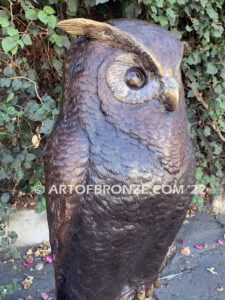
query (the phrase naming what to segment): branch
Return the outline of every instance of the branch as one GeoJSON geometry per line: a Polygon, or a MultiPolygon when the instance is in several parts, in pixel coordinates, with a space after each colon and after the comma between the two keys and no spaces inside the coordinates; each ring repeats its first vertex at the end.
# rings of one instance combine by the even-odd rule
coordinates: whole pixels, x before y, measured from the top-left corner
{"type": "Polygon", "coordinates": [[[196,94],[195,92],[196,98],[202,105],[203,105],[206,110],[208,110],[208,106],[209,107],[207,103],[203,100],[202,93],[201,94],[197,88],[196,90],[196,94]]]}
{"type": "Polygon", "coordinates": [[[10,6],[10,10],[11,22],[13,28],[13,13],[12,8],[13,4],[11,0],[9,0],[10,6]]]}
{"type": "Polygon", "coordinates": [[[222,134],[218,127],[218,123],[217,125],[216,121],[214,121],[210,124],[212,128],[216,133],[217,133],[221,141],[225,143],[225,138],[222,134]]]}
{"type": "Polygon", "coordinates": [[[34,85],[36,94],[41,103],[43,104],[43,102],[38,92],[37,87],[37,83],[34,81],[26,77],[22,76],[15,76],[17,77],[12,77],[8,79],[24,79],[29,81],[33,83],[34,85]]]}
{"type": "MultiPolygon", "coordinates": [[[[218,125],[216,121],[214,121],[208,124],[211,126],[211,127],[217,134],[222,142],[225,142],[225,138],[222,134],[218,127],[218,125]]],[[[196,99],[203,105],[206,110],[210,109],[209,108],[209,105],[204,101],[202,95],[199,91],[200,90],[196,89],[196,99]]]]}

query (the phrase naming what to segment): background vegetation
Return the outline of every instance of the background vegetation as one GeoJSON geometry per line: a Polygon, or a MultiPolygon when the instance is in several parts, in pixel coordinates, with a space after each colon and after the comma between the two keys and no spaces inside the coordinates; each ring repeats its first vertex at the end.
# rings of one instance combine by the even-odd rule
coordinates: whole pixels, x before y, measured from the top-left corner
{"type": "MultiPolygon", "coordinates": [[[[171,31],[179,39],[186,41],[185,54],[182,65],[188,111],[189,127],[195,148],[197,160],[197,182],[207,185],[206,198],[216,194],[220,191],[220,185],[225,175],[225,96],[224,92],[225,66],[224,56],[225,50],[224,28],[225,24],[225,11],[224,0],[157,0],[124,0],[38,0],[2,0],[0,8],[0,147],[1,151],[0,186],[2,191],[0,203],[0,226],[1,246],[5,247],[8,242],[15,257],[19,255],[13,245],[16,239],[16,233],[10,233],[9,240],[5,237],[5,223],[10,212],[15,211],[17,207],[23,206],[41,211],[45,208],[45,197],[34,193],[35,186],[44,183],[43,170],[43,147],[47,136],[51,131],[55,120],[57,116],[62,95],[61,90],[61,80],[63,65],[67,52],[73,38],[55,28],[57,21],[73,17],[84,17],[102,21],[112,18],[140,18],[159,25],[171,31]]],[[[197,195],[194,200],[201,208],[205,195],[197,195]]],[[[10,288],[2,286],[0,290],[3,294],[10,288]]]]}

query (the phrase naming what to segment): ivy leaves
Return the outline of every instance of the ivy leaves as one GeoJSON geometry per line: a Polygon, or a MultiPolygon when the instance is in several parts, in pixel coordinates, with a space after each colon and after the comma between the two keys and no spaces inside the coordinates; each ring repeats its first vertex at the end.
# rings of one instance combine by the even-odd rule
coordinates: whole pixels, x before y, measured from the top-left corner
{"type": "Polygon", "coordinates": [[[15,51],[13,51],[17,46],[17,42],[10,37],[8,37],[2,40],[2,47],[5,53],[8,53],[10,51],[13,53],[11,54],[15,54],[15,51]]]}
{"type": "Polygon", "coordinates": [[[212,63],[208,62],[210,63],[207,63],[207,68],[206,72],[209,74],[214,75],[218,72],[218,68],[212,63]]]}
{"type": "Polygon", "coordinates": [[[31,38],[29,34],[24,34],[20,39],[18,29],[13,28],[9,26],[8,28],[7,26],[7,31],[8,37],[2,39],[2,49],[3,49],[5,53],[11,52],[12,55],[16,54],[19,46],[23,49],[24,45],[31,45],[32,43],[31,38]]]}
{"type": "Polygon", "coordinates": [[[31,20],[33,21],[38,19],[38,16],[35,10],[33,9],[28,9],[25,13],[25,15],[26,19],[31,20]]]}
{"type": "Polygon", "coordinates": [[[56,25],[57,21],[57,18],[53,15],[55,12],[55,11],[52,7],[48,6],[45,6],[44,9],[38,12],[38,19],[43,23],[49,27],[50,29],[54,29],[56,25]]]}
{"type": "MultiPolygon", "coordinates": [[[[18,30],[18,29],[11,27],[11,25],[8,19],[10,17],[7,15],[3,16],[5,17],[0,17],[0,26],[7,29],[5,35],[9,35],[2,39],[1,45],[5,53],[7,53],[11,52],[12,56],[16,54],[19,46],[23,49],[25,45],[27,46],[32,45],[31,35],[30,33],[26,33],[21,35],[18,30]]],[[[49,30],[53,30],[54,29],[56,25],[58,20],[56,16],[53,14],[55,14],[55,10],[51,7],[50,6],[46,6],[41,10],[37,10],[29,8],[29,9],[25,11],[25,16],[27,20],[34,21],[38,20],[45,25],[47,25],[49,30]]]]}

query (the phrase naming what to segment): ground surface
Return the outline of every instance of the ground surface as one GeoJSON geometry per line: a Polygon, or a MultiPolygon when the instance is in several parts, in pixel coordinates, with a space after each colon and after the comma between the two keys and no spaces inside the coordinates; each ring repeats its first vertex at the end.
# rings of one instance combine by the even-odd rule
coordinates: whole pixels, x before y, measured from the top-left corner
{"type": "MultiPolygon", "coordinates": [[[[181,300],[225,300],[225,243],[224,239],[225,229],[225,217],[217,219],[205,213],[197,213],[195,217],[188,218],[189,224],[183,225],[177,236],[176,241],[178,247],[176,256],[173,260],[163,271],[160,275],[162,286],[157,292],[158,297],[162,300],[178,299],[181,300]],[[189,247],[190,251],[190,255],[186,256],[181,253],[182,247],[189,247]],[[200,245],[207,244],[206,248],[198,249],[193,246],[200,245]],[[223,241],[223,245],[218,245],[218,240],[223,241]],[[181,238],[184,242],[184,245],[178,242],[181,238]],[[215,268],[209,271],[206,269],[215,268]]],[[[41,299],[41,293],[46,293],[54,299],[54,280],[52,264],[44,263],[43,269],[38,271],[34,268],[38,263],[42,263],[42,258],[34,256],[34,262],[29,266],[17,273],[13,273],[12,266],[16,264],[19,266],[24,262],[24,258],[13,263],[8,263],[1,269],[0,280],[0,284],[5,284],[9,283],[11,279],[17,277],[20,284],[28,275],[34,276],[33,283],[28,290],[24,290],[21,284],[21,290],[15,291],[13,295],[6,296],[4,300],[13,300],[24,299],[29,295],[35,299],[41,299]]],[[[26,253],[27,247],[22,253],[26,253]]],[[[34,251],[38,247],[33,247],[34,251]]]]}

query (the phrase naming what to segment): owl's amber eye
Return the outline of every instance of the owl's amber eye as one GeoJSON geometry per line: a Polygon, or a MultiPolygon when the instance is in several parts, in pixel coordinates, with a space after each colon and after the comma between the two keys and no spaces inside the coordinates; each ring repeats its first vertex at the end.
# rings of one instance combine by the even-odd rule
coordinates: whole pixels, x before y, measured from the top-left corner
{"type": "Polygon", "coordinates": [[[125,81],[128,86],[132,88],[140,88],[144,85],[146,80],[146,76],[143,71],[137,68],[132,68],[128,70],[125,75],[125,81]]]}

